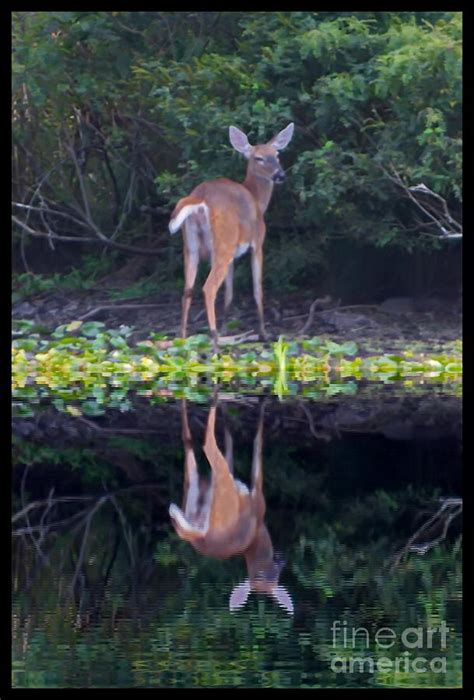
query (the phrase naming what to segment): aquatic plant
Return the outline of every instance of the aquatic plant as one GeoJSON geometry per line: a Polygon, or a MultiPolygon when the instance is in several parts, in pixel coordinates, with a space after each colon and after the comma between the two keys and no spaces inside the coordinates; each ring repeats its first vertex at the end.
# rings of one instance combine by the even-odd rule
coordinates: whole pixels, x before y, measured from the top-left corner
{"type": "Polygon", "coordinates": [[[134,330],[127,326],[107,330],[103,323],[74,321],[46,334],[29,322],[15,322],[12,346],[12,386],[14,398],[33,399],[48,395],[60,399],[87,397],[99,403],[107,394],[112,399],[134,389],[145,395],[163,395],[177,387],[195,388],[206,379],[212,383],[270,387],[279,396],[289,393],[292,382],[329,387],[350,386],[350,381],[365,379],[370,381],[397,382],[407,387],[414,381],[432,380],[455,383],[460,387],[462,371],[461,342],[456,341],[446,346],[441,353],[431,354],[410,346],[396,354],[369,354],[352,342],[338,343],[327,337],[288,341],[281,336],[273,345],[245,342],[224,345],[219,353],[213,353],[208,336],[198,335],[185,339],[172,339],[152,333],[148,338],[134,344],[129,340],[134,330]]]}

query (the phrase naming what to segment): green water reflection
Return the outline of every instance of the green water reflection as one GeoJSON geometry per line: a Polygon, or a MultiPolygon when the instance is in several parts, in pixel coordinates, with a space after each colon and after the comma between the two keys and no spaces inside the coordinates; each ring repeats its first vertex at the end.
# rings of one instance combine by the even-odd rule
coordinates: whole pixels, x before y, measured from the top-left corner
{"type": "MultiPolygon", "coordinates": [[[[461,592],[460,445],[457,436],[441,435],[436,439],[391,440],[377,432],[319,436],[315,427],[287,428],[305,413],[293,404],[275,409],[258,402],[252,407],[217,406],[215,426],[208,423],[213,409],[188,406],[189,432],[182,428],[185,404],[167,407],[170,426],[162,425],[156,435],[120,434],[107,427],[79,438],[65,430],[52,441],[39,422],[28,435],[26,418],[14,435],[13,552],[13,686],[18,687],[191,687],[195,686],[292,687],[449,687],[461,685],[461,592]],[[210,434],[215,435],[224,470],[230,461],[234,476],[252,490],[252,469],[260,459],[262,478],[259,512],[252,537],[221,550],[204,554],[176,530],[169,515],[170,503],[180,504],[186,492],[186,471],[191,448],[202,478],[216,473],[211,450],[201,450],[210,434]],[[240,605],[229,605],[233,590],[252,576],[252,561],[261,573],[273,560],[277,567],[263,577],[266,587],[282,586],[288,599],[251,585],[240,605]],[[268,534],[266,557],[249,560],[249,546],[263,552],[262,527],[268,534]],[[358,658],[352,673],[348,672],[353,658],[358,658]]],[[[202,489],[194,511],[185,516],[201,525],[216,493],[202,489]]],[[[232,518],[222,516],[221,545],[232,518]]]]}

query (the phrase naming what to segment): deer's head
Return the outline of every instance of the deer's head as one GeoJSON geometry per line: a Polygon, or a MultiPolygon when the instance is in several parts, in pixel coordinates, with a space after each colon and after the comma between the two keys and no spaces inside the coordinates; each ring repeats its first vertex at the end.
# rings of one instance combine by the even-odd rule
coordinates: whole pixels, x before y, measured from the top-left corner
{"type": "Polygon", "coordinates": [[[294,128],[294,124],[290,123],[287,127],[280,132],[268,142],[264,144],[253,146],[249,143],[248,138],[245,133],[232,125],[229,129],[229,138],[232,145],[236,150],[244,155],[249,161],[249,167],[252,173],[257,177],[277,183],[282,183],[285,177],[285,173],[280,163],[278,153],[287,146],[293,136],[294,128]]]}
{"type": "Polygon", "coordinates": [[[244,606],[248,599],[250,593],[263,593],[271,597],[285,610],[290,614],[293,614],[294,610],[292,598],[284,586],[279,584],[279,577],[285,563],[280,554],[273,554],[273,551],[270,558],[265,558],[261,560],[252,561],[248,554],[246,557],[249,577],[235,587],[230,595],[229,604],[230,611],[234,611],[244,606]]]}

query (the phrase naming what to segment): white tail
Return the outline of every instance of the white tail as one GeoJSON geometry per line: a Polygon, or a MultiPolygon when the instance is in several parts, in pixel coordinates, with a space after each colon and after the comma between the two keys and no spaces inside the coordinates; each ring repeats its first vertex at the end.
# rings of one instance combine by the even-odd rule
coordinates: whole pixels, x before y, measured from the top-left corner
{"type": "Polygon", "coordinates": [[[288,592],[279,582],[279,577],[284,564],[281,558],[275,555],[269,533],[264,523],[265,501],[262,489],[263,482],[262,463],[263,421],[264,412],[262,403],[253,449],[251,489],[234,477],[232,472],[233,450],[231,437],[226,427],[226,456],[219,450],[215,436],[216,407],[212,407],[209,413],[205,436],[204,451],[212,470],[212,477],[210,481],[199,477],[187,416],[186,401],[182,401],[182,435],[185,453],[185,476],[183,510],[175,504],[170,505],[169,512],[173,525],[181,538],[190,542],[196,550],[205,555],[222,559],[241,554],[245,557],[248,577],[232,591],[229,602],[230,610],[236,610],[245,604],[250,592],[265,593],[271,596],[289,613],[293,614],[293,603],[288,592]]]}
{"type": "Polygon", "coordinates": [[[264,214],[269,204],[275,182],[282,182],[285,176],[278,159],[278,152],[287,146],[293,136],[294,126],[292,122],[266,144],[251,146],[246,135],[234,126],[229,127],[229,136],[232,146],[249,160],[245,181],[241,184],[225,178],[202,182],[188,196],[179,200],[172,214],[169,226],[170,233],[174,234],[183,226],[185,286],[182,301],[181,336],[185,338],[189,311],[199,260],[211,259],[211,269],[203,289],[209,326],[215,349],[217,349],[217,335],[215,311],[215,301],[218,290],[225,279],[225,293],[224,320],[233,297],[233,260],[251,248],[253,287],[259,318],[261,338],[266,338],[264,321],[262,283],[263,245],[265,234],[264,214]]]}

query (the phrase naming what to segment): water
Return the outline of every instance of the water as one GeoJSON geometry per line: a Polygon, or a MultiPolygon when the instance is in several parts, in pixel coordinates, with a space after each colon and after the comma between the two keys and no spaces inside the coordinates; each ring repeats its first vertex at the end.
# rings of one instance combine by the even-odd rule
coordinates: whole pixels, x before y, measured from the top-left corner
{"type": "Polygon", "coordinates": [[[430,391],[420,395],[400,394],[386,389],[376,396],[340,397],[324,403],[263,401],[256,396],[220,401],[217,408],[180,401],[154,407],[137,400],[128,414],[112,410],[99,419],[83,419],[57,412],[52,406],[36,407],[34,417],[14,419],[13,526],[13,686],[18,687],[382,687],[449,687],[461,685],[461,456],[459,399],[430,391]],[[214,474],[213,491],[205,483],[214,474]]]}

